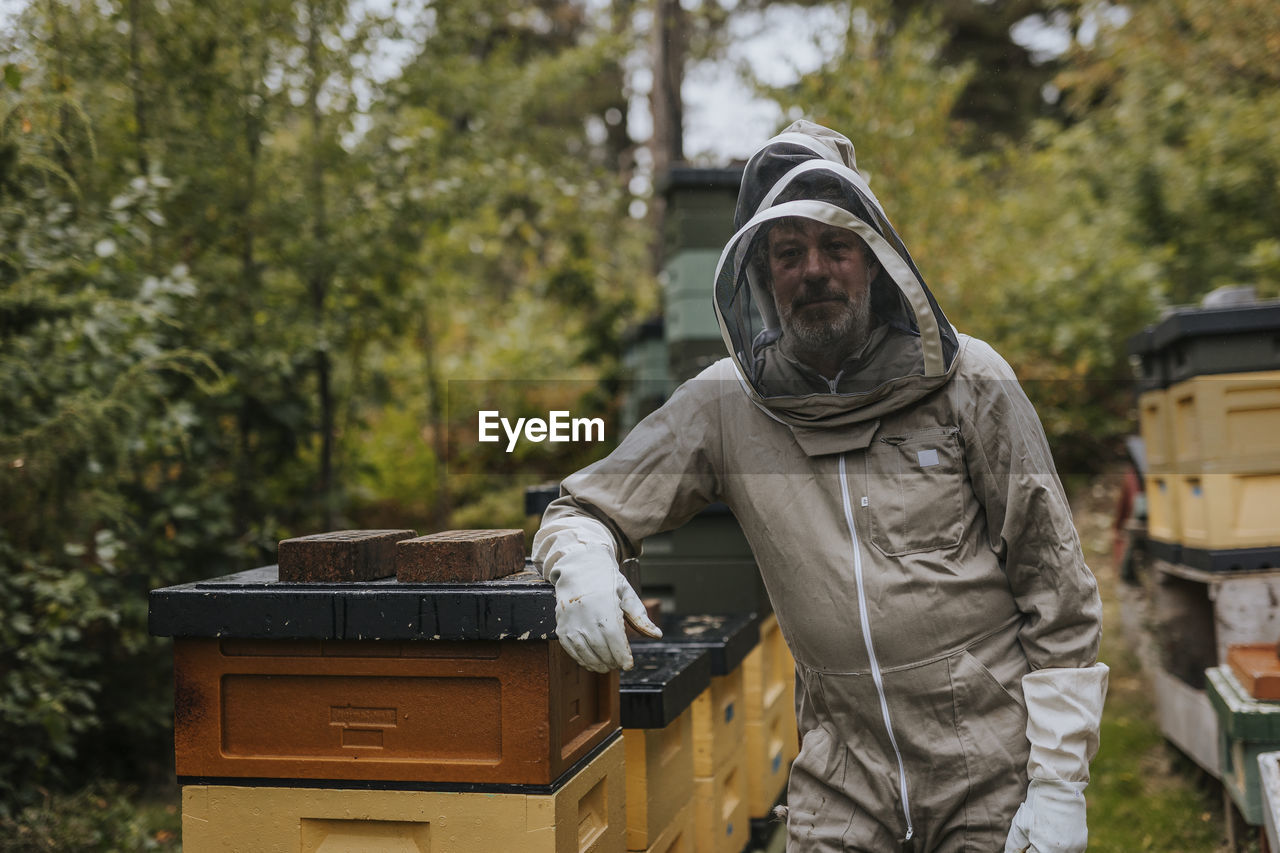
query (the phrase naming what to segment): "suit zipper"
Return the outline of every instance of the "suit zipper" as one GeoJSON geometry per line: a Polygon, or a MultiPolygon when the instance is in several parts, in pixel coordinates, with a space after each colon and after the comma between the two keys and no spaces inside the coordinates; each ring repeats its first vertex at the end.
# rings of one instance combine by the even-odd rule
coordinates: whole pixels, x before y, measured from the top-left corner
{"type": "Polygon", "coordinates": [[[839,455],[839,468],[841,493],[847,526],[851,539],[861,627],[872,677],[877,691],[885,727],[897,761],[899,772],[900,792],[903,812],[906,823],[906,834],[904,840],[910,840],[914,833],[911,819],[904,762],[896,740],[883,684],[883,679],[874,650],[867,611],[859,541],[855,526],[849,493],[846,469],[846,454],[839,455]]]}

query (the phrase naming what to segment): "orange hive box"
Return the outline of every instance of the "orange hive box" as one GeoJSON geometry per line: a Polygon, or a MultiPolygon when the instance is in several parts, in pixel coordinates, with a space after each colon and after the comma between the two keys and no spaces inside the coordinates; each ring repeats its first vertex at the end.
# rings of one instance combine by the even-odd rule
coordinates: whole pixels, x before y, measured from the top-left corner
{"type": "Polygon", "coordinates": [[[574,663],[555,640],[451,642],[405,641],[242,640],[223,638],[177,638],[174,645],[176,770],[178,777],[208,779],[256,778],[450,783],[549,784],[620,726],[617,673],[597,676],[574,663]]]}
{"type": "Polygon", "coordinates": [[[554,589],[533,571],[469,584],[404,584],[391,578],[361,583],[325,584],[282,583],[273,566],[150,592],[150,633],[174,638],[176,771],[186,784],[267,784],[272,780],[352,781],[437,786],[548,785],[621,727],[618,675],[590,673],[564,653],[554,635],[554,589]]]}

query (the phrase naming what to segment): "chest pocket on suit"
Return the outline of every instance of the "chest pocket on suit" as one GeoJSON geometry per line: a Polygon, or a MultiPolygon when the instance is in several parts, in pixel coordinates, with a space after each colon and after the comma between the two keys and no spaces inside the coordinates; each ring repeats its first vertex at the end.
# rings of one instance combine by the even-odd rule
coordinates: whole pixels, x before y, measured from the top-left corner
{"type": "Polygon", "coordinates": [[[952,547],[960,543],[964,529],[965,464],[958,427],[943,427],[896,435],[878,436],[865,451],[870,540],[883,553],[893,556],[952,547]]]}

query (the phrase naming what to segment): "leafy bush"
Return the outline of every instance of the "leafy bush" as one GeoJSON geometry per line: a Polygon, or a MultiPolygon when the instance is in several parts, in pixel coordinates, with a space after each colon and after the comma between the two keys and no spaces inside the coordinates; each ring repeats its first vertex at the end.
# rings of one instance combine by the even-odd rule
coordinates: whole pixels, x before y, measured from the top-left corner
{"type": "Polygon", "coordinates": [[[178,849],[179,821],[176,808],[171,807],[162,816],[163,826],[150,826],[150,815],[139,811],[131,804],[134,790],[111,783],[96,783],[73,794],[57,795],[44,792],[41,801],[28,806],[10,817],[0,817],[0,853],[65,853],[69,851],[94,851],[98,853],[132,853],[178,849]]]}

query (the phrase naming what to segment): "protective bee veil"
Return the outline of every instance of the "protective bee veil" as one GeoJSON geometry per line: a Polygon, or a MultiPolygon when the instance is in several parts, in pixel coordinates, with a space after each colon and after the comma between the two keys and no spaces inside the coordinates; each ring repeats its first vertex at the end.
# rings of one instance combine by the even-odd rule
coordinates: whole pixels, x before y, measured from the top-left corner
{"type": "Polygon", "coordinates": [[[868,420],[910,403],[949,380],[958,352],[958,339],[866,180],[856,170],[853,146],[843,135],[803,120],[772,139],[752,157],[744,171],[735,218],[735,233],[724,249],[715,276],[715,305],[723,337],[739,373],[757,401],[790,425],[801,427],[831,426],[868,420]],[[865,339],[839,342],[848,357],[831,376],[819,372],[797,354],[798,344],[786,328],[785,306],[778,305],[770,272],[770,244],[782,230],[811,225],[852,235],[869,261],[868,323],[856,333],[865,339]]]}

